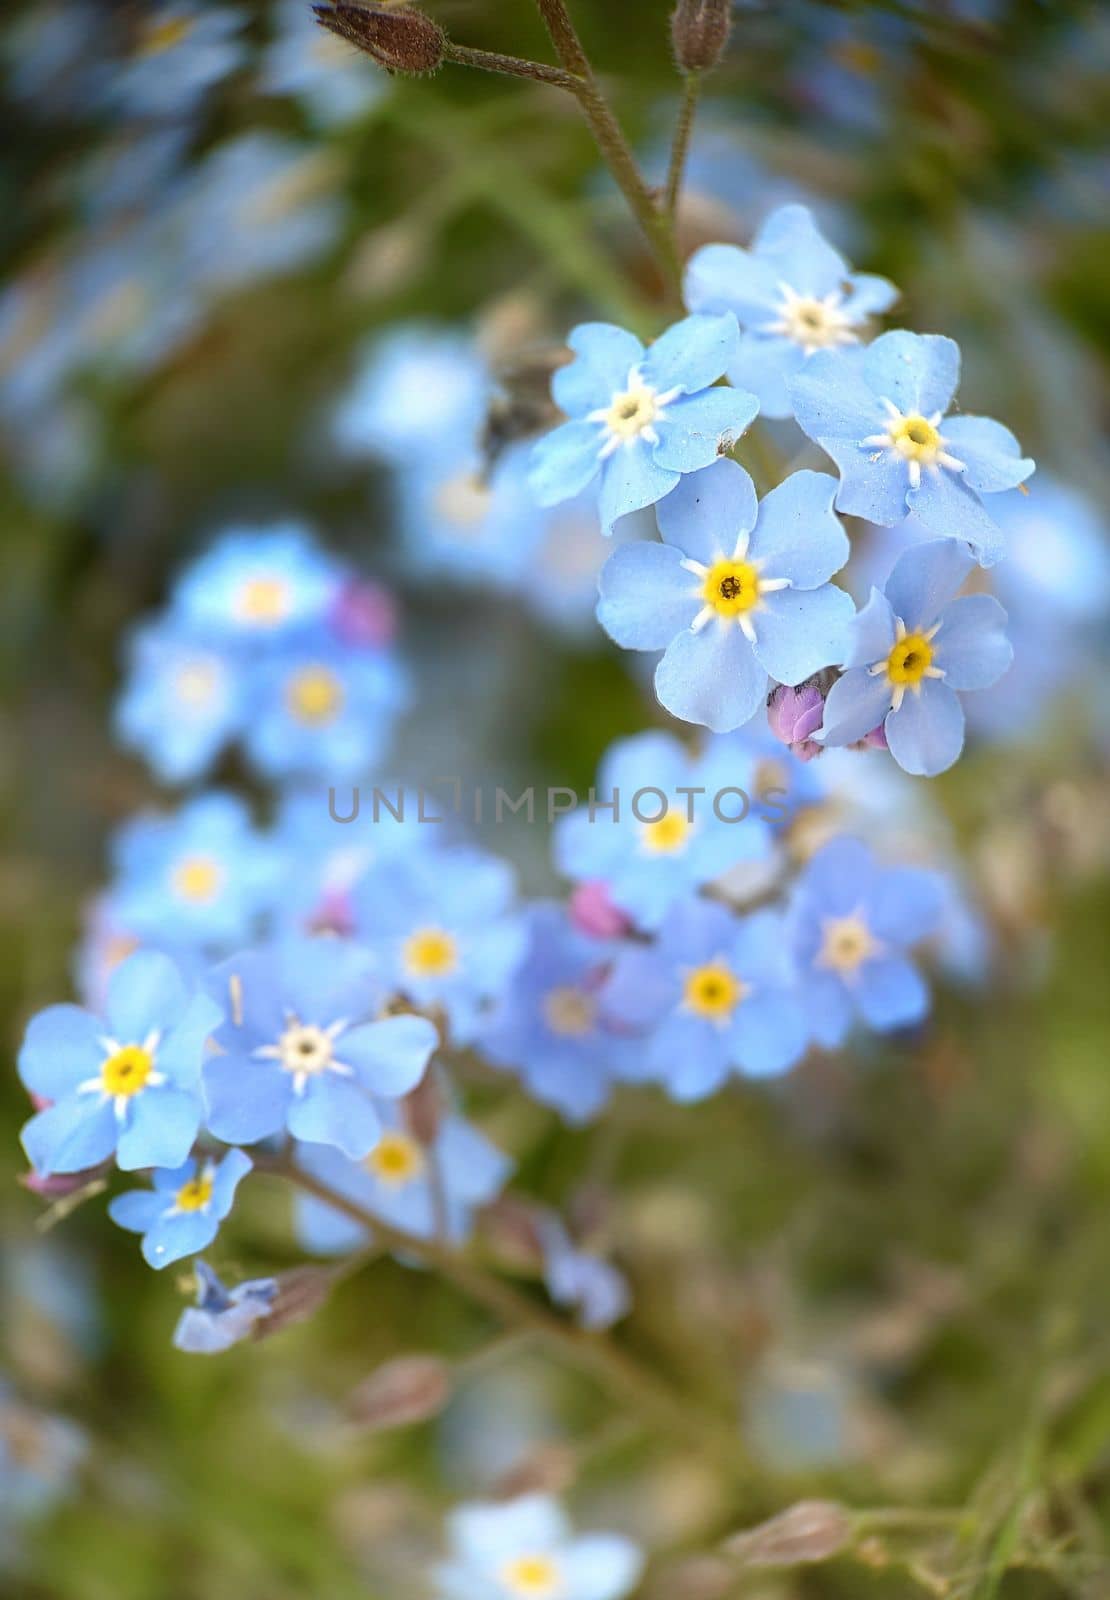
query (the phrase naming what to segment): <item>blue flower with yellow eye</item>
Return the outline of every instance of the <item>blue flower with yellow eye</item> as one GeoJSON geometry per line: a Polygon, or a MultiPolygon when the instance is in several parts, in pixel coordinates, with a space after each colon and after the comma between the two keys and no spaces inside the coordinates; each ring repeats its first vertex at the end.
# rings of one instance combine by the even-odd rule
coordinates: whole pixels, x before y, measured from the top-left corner
{"type": "Polygon", "coordinates": [[[444,1015],[453,1044],[471,1043],[482,1017],[504,991],[522,955],[525,935],[515,904],[515,879],[511,867],[497,858],[466,847],[445,850],[412,852],[370,870],[351,893],[357,936],[376,953],[382,978],[390,990],[421,1009],[444,1015]]]}
{"type": "Polygon", "coordinates": [[[237,796],[211,791],[189,802],[173,815],[141,815],[121,827],[113,846],[115,877],[111,892],[115,913],[123,925],[138,938],[221,954],[250,940],[279,895],[283,862],[272,844],[254,831],[247,806],[237,796]]]}
{"type": "Polygon", "coordinates": [[[855,1019],[882,1033],[920,1023],[929,1011],[929,988],[908,956],[912,946],[936,933],[944,908],[943,880],[933,871],[881,866],[866,845],[855,839],[839,836],[813,855],[793,890],[788,912],[787,935],[813,1039],[828,1049],[842,1045],[855,1019]]]}
{"type": "Polygon", "coordinates": [[[427,1019],[409,1015],[380,1017],[383,994],[371,953],[342,939],[324,937],[286,941],[242,953],[213,971],[208,984],[224,1010],[225,1020],[214,1034],[215,1053],[205,1063],[203,1077],[210,1131],[224,1142],[250,1144],[285,1130],[305,1141],[336,1146],[354,1160],[366,1156],[380,1137],[381,1124],[374,1097],[396,1098],[409,1092],[421,1080],[439,1037],[427,1019]]]}
{"type": "Polygon", "coordinates": [[[733,1072],[748,1077],[777,1076],[799,1061],[809,1040],[800,991],[796,989],[786,949],[781,915],[770,909],[739,918],[722,905],[695,898],[674,906],[651,946],[632,946],[618,957],[605,988],[606,1011],[639,1034],[646,1075],[663,1084],[676,1101],[696,1101],[716,1092],[733,1072]]]}
{"type": "Polygon", "coordinates": [[[245,56],[244,46],[238,37],[246,22],[244,13],[230,8],[201,6],[188,0],[169,0],[144,12],[137,22],[132,58],[114,66],[107,95],[112,105],[138,117],[183,115],[198,106],[208,91],[238,68],[245,56]]]}
{"type": "Polygon", "coordinates": [[[186,782],[206,772],[225,745],[239,733],[245,716],[244,678],[241,664],[224,644],[208,644],[173,622],[159,621],[136,630],[130,642],[127,681],[115,711],[115,729],[123,744],[143,755],[158,778],[167,783],[186,782]]]}
{"type": "Polygon", "coordinates": [[[991,565],[1003,555],[1002,533],[983,505],[982,496],[1016,487],[1034,471],[1034,461],[1022,457],[1015,436],[993,419],[949,414],[959,379],[960,351],[952,339],[897,330],[884,334],[857,356],[825,351],[814,355],[789,385],[797,422],[835,460],[841,479],[836,501],[839,510],[890,527],[912,511],[933,534],[968,542],[982,565],[991,565]]]}
{"type": "Polygon", "coordinates": [[[572,498],[598,479],[598,506],[603,533],[610,534],[617,519],[658,502],[675,488],[682,475],[705,467],[731,448],[757,415],[759,401],[746,390],[715,386],[734,361],[740,336],[731,312],[721,316],[692,316],[672,326],[647,350],[633,334],[612,324],[588,323],[575,328],[567,340],[575,359],[557,371],[552,381],[552,396],[570,420],[539,440],[533,448],[531,482],[538,503],[547,506],[572,498]]]}
{"type": "Polygon", "coordinates": [[[128,1231],[142,1235],[142,1254],[150,1266],[159,1269],[207,1247],[217,1235],[219,1227],[231,1211],[238,1184],[252,1168],[252,1162],[241,1150],[230,1149],[219,1162],[209,1158],[191,1159],[174,1169],[156,1169],[152,1175],[153,1189],[131,1191],[113,1198],[108,1207],[109,1218],[128,1231]]]}
{"type": "Polygon", "coordinates": [[[291,522],[264,526],[228,528],[206,552],[189,566],[175,587],[170,616],[184,635],[208,641],[210,646],[222,642],[253,646],[281,641],[328,618],[339,598],[348,575],[344,566],[318,547],[305,526],[291,522]]]}
{"type": "MultiPolygon", "coordinates": [[[[359,1161],[352,1161],[335,1149],[309,1144],[298,1146],[296,1162],[309,1175],[387,1224],[421,1239],[441,1238],[456,1244],[464,1242],[472,1231],[474,1210],[497,1197],[512,1171],[512,1162],[474,1127],[453,1112],[443,1116],[433,1141],[426,1145],[415,1137],[399,1104],[379,1101],[381,1132],[376,1145],[359,1161]]],[[[297,1193],[293,1221],[302,1246],[318,1255],[349,1253],[367,1242],[367,1232],[358,1222],[315,1196],[297,1193]]]]}
{"type": "Polygon", "coordinates": [[[247,684],[248,716],[243,738],[247,754],[260,773],[274,779],[324,777],[340,781],[365,777],[386,747],[395,718],[408,702],[408,675],[391,654],[378,649],[345,644],[324,628],[301,636],[256,665],[247,684]]]}
{"type": "Polygon", "coordinates": [[[897,561],[883,593],[873,588],[870,600],[856,618],[845,670],[826,697],[821,738],[829,745],[853,744],[881,725],[891,754],[903,769],[916,775],[934,776],[956,762],[964,742],[964,713],[956,691],[986,690],[1007,670],[1014,654],[1005,633],[1006,613],[994,597],[980,593],[953,599],[975,564],[969,552],[953,540],[936,540],[910,547],[897,561]]]}
{"type": "Polygon", "coordinates": [[[782,418],[793,415],[788,383],[817,351],[857,345],[872,315],[886,311],[897,299],[897,289],[885,279],[869,274],[851,274],[844,260],[822,236],[808,208],[794,204],[777,209],[765,220],[749,251],[730,244],[709,244],[696,251],[687,265],[684,286],[686,304],[693,313],[735,313],[742,332],[736,356],[728,371],[730,381],[756,394],[763,416],[782,418]]]}
{"type": "Polygon", "coordinates": [[[643,1564],[641,1552],[631,1540],[613,1533],[575,1535],[558,1503],[545,1495],[531,1494],[508,1502],[463,1504],[452,1513],[448,1522],[449,1559],[435,1570],[436,1600],[562,1600],[622,1600],[636,1587],[643,1564]]]}
{"type": "Polygon", "coordinates": [[[34,1169],[42,1175],[82,1171],[115,1156],[120,1168],[177,1167],[188,1155],[201,1123],[200,1074],[207,1040],[220,1019],[220,1010],[208,996],[191,993],[172,961],[160,953],[143,951],[132,955],[116,969],[109,983],[103,1018],[74,1005],[54,1005],[32,1018],[19,1055],[19,1074],[27,1089],[50,1104],[26,1123],[21,1140],[34,1169]]]}
{"type": "Polygon", "coordinates": [[[214,1354],[223,1352],[252,1335],[258,1324],[271,1314],[278,1292],[278,1282],[272,1278],[248,1280],[229,1290],[207,1264],[199,1259],[192,1264],[197,1288],[196,1304],[187,1308],[180,1317],[173,1336],[174,1347],[186,1353],[214,1354]]]}
{"type": "Polygon", "coordinates": [[[751,767],[748,760],[729,777],[726,746],[715,746],[703,757],[692,757],[678,740],[660,732],[649,732],[616,742],[603,757],[592,802],[555,822],[554,853],[558,870],[574,880],[605,881],[611,901],[645,930],[658,927],[671,905],[739,864],[764,859],[771,849],[768,813],[743,786],[751,767]]]}
{"type": "Polygon", "coordinates": [[[366,57],[318,25],[311,6],[299,0],[279,0],[274,13],[277,31],[264,57],[261,84],[265,93],[293,96],[306,107],[314,122],[324,128],[335,128],[361,117],[387,90],[389,78],[366,57]]]}
{"type": "Polygon", "coordinates": [[[616,643],[632,649],[665,651],[654,676],[657,698],[674,715],[724,733],[740,727],[764,707],[771,683],[795,684],[842,657],[854,608],[848,595],[828,581],[848,559],[849,542],[832,508],[836,487],[833,478],[809,470],[794,473],[758,503],[752,478],[735,462],[723,460],[685,478],[657,509],[663,543],[635,543],[615,552],[600,575],[598,618],[616,643]]]}

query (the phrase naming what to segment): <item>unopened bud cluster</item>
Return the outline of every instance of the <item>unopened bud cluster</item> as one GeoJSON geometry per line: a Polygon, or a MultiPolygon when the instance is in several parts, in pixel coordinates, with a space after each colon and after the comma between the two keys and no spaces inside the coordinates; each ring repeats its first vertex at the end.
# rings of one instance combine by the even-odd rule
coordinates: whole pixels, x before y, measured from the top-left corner
{"type": "Polygon", "coordinates": [[[731,28],[731,0],[678,0],[671,21],[672,42],[678,66],[683,72],[692,73],[710,70],[718,64],[726,47],[731,28]]]}
{"type": "Polygon", "coordinates": [[[381,66],[391,72],[410,75],[434,72],[443,62],[446,45],[445,35],[437,23],[422,13],[405,6],[339,3],[314,5],[313,10],[319,24],[369,55],[381,66]]]}

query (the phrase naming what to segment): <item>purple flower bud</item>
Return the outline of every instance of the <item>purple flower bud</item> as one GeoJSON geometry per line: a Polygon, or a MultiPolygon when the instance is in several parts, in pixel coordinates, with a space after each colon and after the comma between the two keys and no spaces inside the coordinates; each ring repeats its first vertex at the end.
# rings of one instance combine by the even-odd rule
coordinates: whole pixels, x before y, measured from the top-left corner
{"type": "Polygon", "coordinates": [[[21,1186],[40,1197],[53,1200],[66,1197],[78,1192],[97,1179],[106,1168],[102,1166],[78,1172],[43,1176],[32,1168],[20,1178],[21,1186]]]}
{"type": "Polygon", "coordinates": [[[397,617],[393,597],[385,587],[371,581],[355,580],[345,585],[337,597],[332,612],[332,625],[344,643],[364,647],[383,648],[393,641],[396,630],[397,617]]]}
{"type": "Polygon", "coordinates": [[[812,735],[821,727],[824,711],[824,698],[818,685],[811,681],[796,687],[777,685],[768,700],[768,724],[773,735],[790,748],[801,761],[809,761],[821,753],[822,746],[812,739],[812,735]]]}
{"type": "Polygon", "coordinates": [[[870,731],[861,742],[865,748],[889,749],[884,723],[880,723],[877,727],[870,731]]]}
{"type": "Polygon", "coordinates": [[[631,930],[632,924],[623,912],[613,904],[606,884],[601,880],[585,880],[576,887],[571,896],[568,908],[570,919],[579,931],[596,938],[613,938],[623,936],[631,930]]]}

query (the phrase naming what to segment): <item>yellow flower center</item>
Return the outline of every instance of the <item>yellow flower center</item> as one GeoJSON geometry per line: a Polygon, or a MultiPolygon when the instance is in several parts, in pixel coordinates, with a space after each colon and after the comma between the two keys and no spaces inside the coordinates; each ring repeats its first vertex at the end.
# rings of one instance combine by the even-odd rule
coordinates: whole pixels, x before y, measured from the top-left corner
{"type": "Polygon", "coordinates": [[[283,578],[271,576],[257,576],[244,582],[238,593],[234,611],[239,620],[257,625],[272,625],[283,621],[288,614],[290,606],[290,593],[288,584],[283,578]]]}
{"type": "Polygon", "coordinates": [[[563,1588],[561,1569],[553,1558],[544,1554],[527,1554],[512,1559],[506,1563],[499,1574],[501,1583],[515,1596],[519,1596],[521,1600],[555,1600],[563,1588]]]}
{"type": "Polygon", "coordinates": [[[933,658],[933,649],[929,638],[919,633],[908,633],[893,645],[886,664],[886,672],[891,684],[913,687],[919,685],[929,671],[933,658]]]}
{"type": "Polygon", "coordinates": [[[178,700],[186,706],[197,708],[202,707],[209,703],[215,694],[219,680],[219,671],[213,663],[205,661],[195,661],[185,664],[174,677],[174,687],[178,700]]]}
{"type": "Polygon", "coordinates": [[[417,978],[446,976],[457,970],[459,963],[458,945],[454,936],[444,930],[436,928],[424,928],[416,931],[405,941],[402,953],[402,963],[409,976],[417,978]]]}
{"type": "Polygon", "coordinates": [[[907,460],[930,461],[935,457],[940,447],[941,437],[936,427],[920,414],[903,416],[891,426],[890,438],[893,445],[907,460]]]}
{"type": "Polygon", "coordinates": [[[855,973],[864,962],[879,953],[880,947],[862,917],[858,913],[839,918],[829,918],[824,921],[822,946],[817,958],[817,964],[846,976],[855,973]]]}
{"type": "Polygon", "coordinates": [[[745,995],[745,986],[722,961],[715,961],[694,969],[687,974],[684,986],[684,1000],[686,1007],[697,1015],[708,1020],[720,1022],[728,1020],[745,995]]]}
{"type": "Polygon", "coordinates": [[[434,500],[436,512],[458,533],[466,534],[480,527],[487,515],[492,501],[492,491],[475,473],[463,473],[444,482],[437,491],[434,500]]]}
{"type": "Polygon", "coordinates": [[[582,1037],[592,1029],[596,1016],[596,1003],[592,996],[575,986],[560,986],[549,991],[543,1000],[543,1014],[548,1027],[555,1034],[566,1037],[582,1037]]]}
{"type": "Polygon", "coordinates": [[[633,439],[652,425],[657,415],[656,392],[648,386],[639,386],[615,395],[605,416],[605,422],[611,433],[622,439],[633,439]]]}
{"type": "Polygon", "coordinates": [[[656,820],[643,825],[641,837],[645,848],[650,854],[675,854],[684,849],[691,831],[691,824],[683,813],[668,810],[663,816],[656,820]]]}
{"type": "Polygon", "coordinates": [[[205,1171],[186,1182],[175,1194],[175,1206],[178,1211],[193,1212],[204,1210],[211,1200],[214,1187],[214,1174],[209,1168],[205,1171]]]}
{"type": "Polygon", "coordinates": [[[157,22],[152,22],[144,28],[139,49],[140,55],[148,57],[158,55],[173,49],[185,41],[193,31],[194,19],[187,17],[173,17],[157,22]]]}
{"type": "Polygon", "coordinates": [[[101,1082],[104,1093],[112,1097],[129,1097],[138,1093],[143,1089],[153,1070],[154,1062],[150,1052],[139,1045],[126,1045],[113,1052],[103,1063],[101,1069],[101,1082]]]}
{"type": "Polygon", "coordinates": [[[401,1132],[386,1132],[365,1159],[364,1165],[371,1174],[387,1185],[400,1187],[414,1180],[422,1174],[425,1164],[424,1154],[415,1140],[401,1132]]]}
{"type": "Polygon", "coordinates": [[[321,725],[333,721],[341,710],[344,700],[343,686],[333,672],[321,666],[309,666],[297,673],[288,681],[286,698],[289,709],[296,720],[309,725],[321,725]]]}
{"type": "Polygon", "coordinates": [[[174,892],[179,898],[198,904],[212,902],[223,884],[224,872],[219,862],[210,856],[198,855],[185,858],[176,865],[172,874],[172,884],[174,892]]]}
{"type": "Polygon", "coordinates": [[[751,610],[760,601],[760,582],[757,569],[750,563],[733,559],[723,559],[714,563],[706,573],[703,585],[703,600],[721,616],[732,617],[751,610]]]}

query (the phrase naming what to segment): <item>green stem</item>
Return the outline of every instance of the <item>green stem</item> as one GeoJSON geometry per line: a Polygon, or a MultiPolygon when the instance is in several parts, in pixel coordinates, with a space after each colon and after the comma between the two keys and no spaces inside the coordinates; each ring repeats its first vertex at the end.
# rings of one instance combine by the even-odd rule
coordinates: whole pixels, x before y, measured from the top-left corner
{"type": "Polygon", "coordinates": [[[673,139],[665,196],[664,208],[673,225],[676,214],[700,92],[700,73],[688,73],[685,79],[683,95],[673,139]]]}

